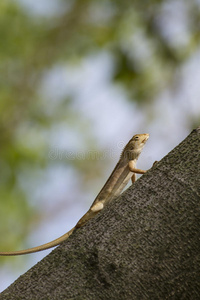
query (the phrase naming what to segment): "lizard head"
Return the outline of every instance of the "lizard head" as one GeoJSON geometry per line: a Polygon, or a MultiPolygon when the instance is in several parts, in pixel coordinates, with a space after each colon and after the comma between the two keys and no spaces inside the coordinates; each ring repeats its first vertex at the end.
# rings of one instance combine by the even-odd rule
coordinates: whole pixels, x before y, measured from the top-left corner
{"type": "Polygon", "coordinates": [[[124,149],[121,156],[122,157],[128,158],[128,160],[132,160],[137,159],[141,152],[144,147],[145,144],[149,137],[149,134],[137,134],[133,136],[124,149]]]}

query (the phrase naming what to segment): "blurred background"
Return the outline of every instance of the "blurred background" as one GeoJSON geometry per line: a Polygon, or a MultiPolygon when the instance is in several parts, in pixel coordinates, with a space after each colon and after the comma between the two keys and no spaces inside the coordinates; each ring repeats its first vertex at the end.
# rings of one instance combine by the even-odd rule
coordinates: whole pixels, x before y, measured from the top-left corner
{"type": "MultiPolygon", "coordinates": [[[[149,169],[155,160],[159,160],[164,156],[189,134],[192,129],[200,125],[200,0],[183,1],[179,0],[152,1],[72,0],[1,0],[0,5],[0,180],[0,251],[19,250],[48,242],[70,230],[87,210],[113,169],[125,144],[135,133],[150,133],[150,138],[138,162],[138,168],[149,169]]],[[[51,251],[49,250],[41,253],[18,257],[0,258],[0,292],[18,277],[51,251]]]]}

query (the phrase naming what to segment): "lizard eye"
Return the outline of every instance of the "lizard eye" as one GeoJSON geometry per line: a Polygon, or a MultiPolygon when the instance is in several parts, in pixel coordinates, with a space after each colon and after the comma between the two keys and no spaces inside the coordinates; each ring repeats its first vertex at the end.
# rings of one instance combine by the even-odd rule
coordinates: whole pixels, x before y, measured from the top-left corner
{"type": "Polygon", "coordinates": [[[139,139],[139,136],[135,136],[134,140],[135,138],[135,140],[139,139]]]}

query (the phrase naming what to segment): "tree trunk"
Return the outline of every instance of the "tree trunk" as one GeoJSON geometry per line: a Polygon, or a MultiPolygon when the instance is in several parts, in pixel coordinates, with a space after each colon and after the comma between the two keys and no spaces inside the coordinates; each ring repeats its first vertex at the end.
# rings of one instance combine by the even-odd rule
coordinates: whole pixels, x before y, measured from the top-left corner
{"type": "Polygon", "coordinates": [[[41,261],[18,279],[0,295],[0,299],[31,299],[35,300],[50,299],[60,300],[65,299],[89,299],[93,300],[100,299],[136,299],[140,300],[147,299],[200,299],[200,154],[200,126],[187,137],[187,138],[143,176],[131,187],[113,202],[107,205],[105,209],[83,227],[77,230],[68,240],[64,242],[41,261]]]}

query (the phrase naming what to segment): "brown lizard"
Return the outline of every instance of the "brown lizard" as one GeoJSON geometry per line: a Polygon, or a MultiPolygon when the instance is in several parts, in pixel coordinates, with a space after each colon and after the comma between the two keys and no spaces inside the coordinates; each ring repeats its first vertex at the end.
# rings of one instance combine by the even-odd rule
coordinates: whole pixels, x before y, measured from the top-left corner
{"type": "Polygon", "coordinates": [[[28,249],[10,252],[0,252],[0,256],[5,256],[20,255],[27,254],[37,252],[51,248],[56,246],[67,239],[71,235],[75,229],[82,227],[85,223],[95,216],[97,213],[103,209],[105,205],[111,201],[119,195],[132,177],[132,182],[135,182],[136,178],[135,173],[143,174],[147,171],[136,169],[136,162],[145,144],[149,137],[149,134],[137,134],[132,137],[123,150],[119,160],[113,171],[103,187],[97,196],[89,209],[73,228],[69,231],[60,237],[48,243],[28,249]]]}

